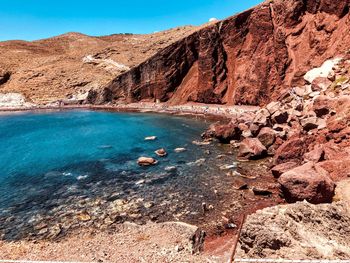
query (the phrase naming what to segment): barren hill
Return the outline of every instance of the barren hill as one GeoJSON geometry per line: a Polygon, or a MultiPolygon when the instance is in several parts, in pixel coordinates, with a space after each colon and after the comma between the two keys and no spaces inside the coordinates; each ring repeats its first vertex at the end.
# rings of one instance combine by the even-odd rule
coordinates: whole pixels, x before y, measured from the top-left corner
{"type": "Polygon", "coordinates": [[[69,33],[55,37],[31,42],[21,41],[12,41],[0,42],[0,93],[15,92],[22,93],[27,99],[40,104],[51,102],[60,99],[65,99],[73,95],[82,94],[92,89],[99,89],[108,84],[113,78],[146,60],[163,48],[195,31],[197,27],[187,26],[147,35],[120,34],[98,37],[93,37],[78,33],[69,33]]]}

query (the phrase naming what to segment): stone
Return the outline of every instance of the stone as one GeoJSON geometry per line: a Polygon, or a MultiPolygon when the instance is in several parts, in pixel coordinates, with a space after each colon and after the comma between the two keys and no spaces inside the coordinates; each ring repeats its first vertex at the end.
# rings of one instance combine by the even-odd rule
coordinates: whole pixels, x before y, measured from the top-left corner
{"type": "Polygon", "coordinates": [[[261,126],[266,126],[270,117],[270,114],[268,110],[263,108],[264,109],[261,109],[257,112],[255,117],[253,121],[254,124],[257,124],[261,126]]]}
{"type": "Polygon", "coordinates": [[[186,150],[186,148],[183,148],[179,147],[181,148],[176,148],[175,147],[174,152],[179,153],[187,151],[186,150]]]}
{"type": "Polygon", "coordinates": [[[313,150],[309,152],[304,155],[304,161],[309,162],[314,162],[316,163],[324,160],[325,156],[325,152],[323,146],[321,145],[316,145],[314,149],[313,150]]]}
{"type": "Polygon", "coordinates": [[[238,157],[241,157],[249,159],[258,159],[266,156],[267,152],[267,150],[265,146],[256,138],[245,138],[241,143],[239,148],[238,157]]]}
{"type": "Polygon", "coordinates": [[[281,109],[281,104],[280,102],[272,101],[274,102],[270,102],[267,106],[266,104],[266,109],[268,110],[271,115],[272,115],[277,111],[281,109]]]}
{"type": "Polygon", "coordinates": [[[156,150],[155,152],[159,157],[163,157],[167,156],[167,153],[165,149],[163,148],[156,150]]]}
{"type": "Polygon", "coordinates": [[[157,137],[155,136],[148,136],[147,138],[146,136],[144,140],[148,141],[152,141],[157,139],[157,137]]]}
{"type": "Polygon", "coordinates": [[[239,140],[241,136],[242,132],[236,123],[231,122],[227,124],[214,124],[209,127],[209,129],[202,135],[203,139],[213,137],[219,140],[220,142],[225,143],[230,143],[231,140],[239,140]]]}
{"type": "Polygon", "coordinates": [[[251,132],[253,136],[257,135],[260,129],[259,125],[252,123],[249,127],[249,129],[251,132]]]}
{"type": "Polygon", "coordinates": [[[253,193],[256,195],[260,195],[264,196],[271,195],[272,193],[269,189],[261,187],[255,186],[252,189],[253,193]]]}
{"type": "Polygon", "coordinates": [[[298,166],[298,163],[294,162],[285,162],[287,163],[282,163],[273,167],[271,170],[272,173],[275,178],[279,178],[282,174],[298,166]]]}
{"type": "Polygon", "coordinates": [[[315,116],[316,117],[311,117],[305,118],[300,120],[301,125],[305,131],[307,131],[318,128],[319,124],[318,122],[318,118],[315,116]]]}
{"type": "Polygon", "coordinates": [[[144,166],[149,166],[154,165],[158,163],[158,161],[151,157],[140,157],[137,162],[139,164],[137,165],[144,166]]]}
{"type": "Polygon", "coordinates": [[[274,157],[274,163],[275,165],[291,161],[299,162],[302,160],[305,153],[308,152],[309,146],[314,140],[314,138],[309,136],[303,137],[298,136],[300,135],[296,135],[291,137],[280,146],[277,150],[274,157]]]}
{"type": "Polygon", "coordinates": [[[90,221],[91,219],[91,217],[88,213],[84,212],[77,215],[78,220],[85,222],[86,221],[90,221]]]}
{"type": "Polygon", "coordinates": [[[261,129],[257,137],[260,142],[267,148],[272,145],[275,141],[276,135],[274,130],[268,127],[265,127],[261,129]]]}
{"type": "Polygon", "coordinates": [[[233,188],[237,190],[241,190],[248,189],[248,184],[244,179],[239,177],[235,177],[233,180],[233,188]]]}
{"type": "Polygon", "coordinates": [[[312,91],[324,91],[328,89],[332,84],[332,81],[325,77],[316,77],[318,78],[314,79],[311,85],[312,91]]]}
{"type": "Polygon", "coordinates": [[[335,186],[334,182],[330,179],[327,171],[317,164],[314,164],[313,162],[309,162],[282,174],[278,180],[281,186],[282,191],[287,202],[292,202],[301,201],[305,200],[311,203],[315,204],[331,202],[334,194],[335,186]]]}
{"type": "Polygon", "coordinates": [[[277,110],[272,116],[271,118],[273,122],[279,124],[283,124],[287,122],[288,120],[289,115],[287,111],[279,110],[277,110]]]}

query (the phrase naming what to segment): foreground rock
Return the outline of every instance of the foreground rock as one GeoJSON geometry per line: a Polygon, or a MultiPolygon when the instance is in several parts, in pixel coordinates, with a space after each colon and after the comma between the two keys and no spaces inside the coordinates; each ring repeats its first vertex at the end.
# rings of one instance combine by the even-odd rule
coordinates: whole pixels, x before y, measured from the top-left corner
{"type": "Polygon", "coordinates": [[[312,163],[314,162],[310,162],[295,168],[282,174],[278,181],[281,185],[284,196],[288,202],[293,202],[305,200],[312,203],[316,204],[320,203],[331,202],[334,195],[335,186],[334,182],[330,179],[327,171],[326,171],[317,164],[312,163]]]}
{"type": "Polygon", "coordinates": [[[241,233],[240,240],[236,254],[236,258],[271,258],[275,259],[279,258],[288,259],[328,259],[332,260],[339,259],[349,259],[350,257],[350,219],[349,212],[344,204],[340,203],[315,205],[305,202],[299,202],[295,204],[284,205],[263,209],[248,217],[244,225],[241,233]]]}

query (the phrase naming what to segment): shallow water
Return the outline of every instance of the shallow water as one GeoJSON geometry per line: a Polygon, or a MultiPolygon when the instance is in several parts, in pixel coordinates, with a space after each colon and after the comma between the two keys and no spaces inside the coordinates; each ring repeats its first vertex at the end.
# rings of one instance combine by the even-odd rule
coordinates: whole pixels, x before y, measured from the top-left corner
{"type": "Polygon", "coordinates": [[[74,111],[39,113],[25,113],[0,116],[0,193],[0,234],[2,239],[13,240],[24,238],[52,238],[82,227],[105,229],[117,223],[126,221],[144,222],[148,220],[158,221],[177,220],[192,222],[203,220],[202,203],[212,204],[218,207],[232,191],[231,178],[218,168],[223,163],[233,162],[233,158],[230,154],[218,160],[216,156],[225,152],[224,148],[215,144],[203,146],[193,145],[192,140],[200,140],[200,134],[209,125],[202,119],[198,119],[151,114],[101,112],[80,110],[74,111]],[[141,156],[149,156],[157,158],[160,162],[155,166],[145,168],[137,166],[136,160],[141,156]],[[169,154],[166,158],[157,157],[153,151],[164,147],[169,154]],[[144,141],[145,136],[158,136],[155,141],[144,141]],[[187,151],[180,153],[173,152],[176,147],[184,147],[187,151]]]}

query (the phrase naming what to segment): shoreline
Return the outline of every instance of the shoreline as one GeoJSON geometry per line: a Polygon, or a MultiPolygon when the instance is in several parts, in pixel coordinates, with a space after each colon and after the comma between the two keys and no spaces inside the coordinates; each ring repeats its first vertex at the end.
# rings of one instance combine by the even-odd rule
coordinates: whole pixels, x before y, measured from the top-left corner
{"type": "Polygon", "coordinates": [[[21,107],[0,107],[0,115],[4,113],[28,112],[47,111],[74,110],[80,109],[83,110],[102,110],[116,112],[124,112],[147,113],[152,113],[173,115],[180,116],[197,116],[216,119],[227,119],[249,112],[255,113],[259,108],[258,106],[234,106],[218,105],[214,104],[210,105],[196,103],[192,103],[175,106],[169,106],[163,103],[150,103],[140,102],[142,103],[137,103],[113,105],[95,105],[91,104],[56,106],[43,106],[21,107]]]}

